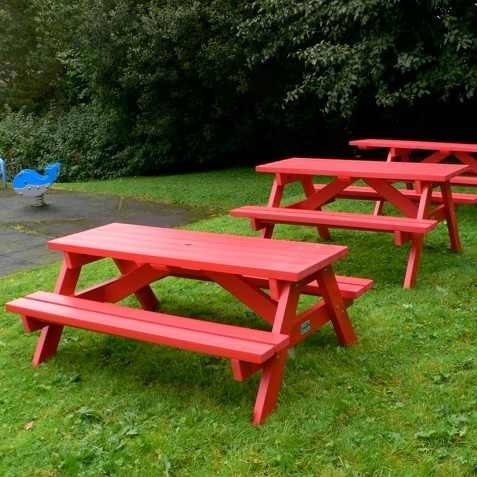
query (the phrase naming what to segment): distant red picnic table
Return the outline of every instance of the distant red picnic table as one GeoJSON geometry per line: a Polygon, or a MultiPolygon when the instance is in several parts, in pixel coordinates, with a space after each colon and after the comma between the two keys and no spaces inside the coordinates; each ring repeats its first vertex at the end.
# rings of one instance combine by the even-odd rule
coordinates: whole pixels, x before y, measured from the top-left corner
{"type": "Polygon", "coordinates": [[[477,187],[477,158],[472,155],[477,153],[477,144],[446,142],[388,139],[362,139],[352,140],[348,143],[361,149],[374,149],[381,148],[388,149],[387,161],[394,161],[400,159],[404,161],[409,161],[411,154],[415,151],[426,151],[430,154],[420,159],[420,162],[433,163],[440,163],[451,157],[456,158],[460,163],[468,165],[471,169],[464,175],[460,175],[452,178],[451,183],[455,185],[470,186],[477,187]]]}

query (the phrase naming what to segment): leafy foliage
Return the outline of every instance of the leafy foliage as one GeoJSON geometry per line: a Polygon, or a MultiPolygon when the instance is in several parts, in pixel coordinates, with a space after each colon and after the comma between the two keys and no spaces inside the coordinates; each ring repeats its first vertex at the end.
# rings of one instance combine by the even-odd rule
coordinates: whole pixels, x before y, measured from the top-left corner
{"type": "Polygon", "coordinates": [[[118,0],[65,2],[61,0],[8,0],[0,13],[5,28],[0,33],[0,107],[7,108],[1,128],[4,132],[19,118],[19,110],[28,118],[39,126],[38,132],[30,128],[29,139],[19,137],[15,147],[0,142],[0,151],[10,151],[9,163],[26,162],[31,166],[55,154],[62,163],[69,179],[219,168],[235,165],[250,165],[269,158],[289,155],[350,154],[346,144],[350,136],[389,136],[463,141],[472,142],[474,131],[466,116],[475,113],[477,102],[477,6],[475,2],[439,0],[354,0],[350,2],[317,0],[290,2],[286,0],[241,1],[235,0],[170,0],[161,2],[118,0]],[[39,140],[46,137],[54,140],[47,144],[39,140]]]}
{"type": "Polygon", "coordinates": [[[379,107],[392,107],[402,103],[414,104],[421,98],[431,96],[435,99],[463,101],[473,98],[477,87],[476,39],[477,5],[471,2],[442,0],[411,2],[406,1],[364,0],[351,2],[310,0],[295,4],[282,0],[265,0],[252,4],[255,15],[244,24],[243,34],[255,37],[262,48],[255,61],[267,61],[284,53],[298,58],[303,66],[300,83],[288,93],[288,101],[311,93],[319,99],[325,112],[338,112],[348,117],[352,116],[365,91],[369,89],[379,107]]]}
{"type": "Polygon", "coordinates": [[[25,107],[32,111],[42,112],[44,108],[57,98],[57,82],[63,73],[62,66],[55,56],[55,52],[43,38],[43,33],[36,20],[38,12],[38,1],[20,0],[6,0],[0,8],[0,20],[2,27],[0,34],[0,104],[9,104],[12,108],[17,109],[25,107]]]}

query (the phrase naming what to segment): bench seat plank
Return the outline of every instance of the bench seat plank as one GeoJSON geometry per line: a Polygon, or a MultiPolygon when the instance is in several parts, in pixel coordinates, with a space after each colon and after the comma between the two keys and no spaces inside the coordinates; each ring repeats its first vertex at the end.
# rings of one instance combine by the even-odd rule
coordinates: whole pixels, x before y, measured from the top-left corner
{"type": "MultiPolygon", "coordinates": [[[[336,275],[337,284],[341,294],[344,298],[351,299],[355,299],[359,297],[372,288],[374,284],[373,280],[359,277],[353,277],[341,275],[336,275]]],[[[305,291],[306,293],[309,287],[305,287],[305,291]]]]}
{"type": "Polygon", "coordinates": [[[393,148],[409,150],[418,149],[433,151],[448,151],[449,153],[456,152],[477,152],[477,144],[469,143],[440,142],[434,141],[409,140],[380,138],[367,138],[348,141],[350,145],[357,146],[362,149],[385,148],[393,148]]]}
{"type": "Polygon", "coordinates": [[[221,356],[226,358],[242,360],[253,363],[262,364],[287,345],[290,337],[281,334],[189,318],[137,309],[132,309],[113,304],[96,302],[74,297],[45,292],[37,292],[25,297],[14,300],[6,304],[6,310],[24,315],[28,326],[28,320],[34,318],[29,331],[51,324],[63,325],[156,343],[199,352],[221,356]]]}
{"type": "Polygon", "coordinates": [[[344,228],[374,231],[391,232],[426,233],[438,226],[438,221],[430,219],[418,219],[406,217],[384,216],[376,216],[368,214],[298,209],[283,207],[255,206],[243,206],[229,212],[233,216],[251,218],[256,230],[264,227],[268,224],[291,224],[323,226],[335,228],[344,228]]]}
{"type": "MultiPolygon", "coordinates": [[[[354,300],[359,297],[373,287],[373,280],[365,278],[341,275],[335,275],[335,276],[340,293],[342,297],[354,300]]],[[[201,280],[207,280],[209,279],[197,271],[189,271],[185,272],[174,269],[173,274],[184,278],[189,278],[201,280]]],[[[314,282],[304,286],[301,292],[306,295],[321,296],[323,295],[318,284],[314,280],[314,282]]],[[[263,289],[268,289],[270,282],[266,279],[254,277],[247,277],[247,280],[263,289]]]]}
{"type": "MultiPolygon", "coordinates": [[[[463,186],[468,186],[472,187],[473,186],[477,186],[477,176],[460,175],[462,176],[457,176],[451,179],[451,184],[463,186]]],[[[453,195],[454,197],[454,192],[453,195]]]]}
{"type": "MultiPolygon", "coordinates": [[[[349,186],[338,194],[339,196],[345,198],[362,199],[379,200],[380,198],[379,194],[372,188],[367,186],[349,186]]],[[[453,191],[452,194],[454,204],[473,205],[477,203],[477,194],[458,192],[453,191]]],[[[420,195],[417,191],[410,189],[400,189],[400,192],[406,197],[417,202],[420,200],[420,195]]],[[[443,203],[442,193],[438,191],[432,191],[431,201],[438,203],[443,203]]],[[[314,184],[315,191],[318,191],[324,188],[326,184],[314,184]]],[[[463,176],[460,176],[453,179],[458,179],[463,176]]]]}
{"type": "MultiPolygon", "coordinates": [[[[373,280],[365,278],[340,275],[335,275],[338,288],[342,297],[348,299],[353,300],[358,298],[373,287],[373,280]]],[[[318,284],[316,281],[304,286],[301,293],[307,295],[319,296],[323,295],[318,284]]],[[[255,283],[262,288],[269,288],[269,281],[263,279],[249,278],[255,283]]]]}

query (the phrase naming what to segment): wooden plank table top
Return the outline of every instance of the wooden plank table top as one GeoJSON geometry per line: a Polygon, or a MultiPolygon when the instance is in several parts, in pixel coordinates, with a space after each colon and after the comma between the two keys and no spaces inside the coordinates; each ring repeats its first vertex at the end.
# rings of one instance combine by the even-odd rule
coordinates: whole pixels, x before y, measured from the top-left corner
{"type": "Polygon", "coordinates": [[[441,164],[437,169],[433,164],[423,163],[415,163],[411,164],[398,162],[387,163],[380,161],[354,160],[319,158],[305,158],[295,157],[256,166],[256,172],[268,172],[278,174],[291,174],[315,176],[328,176],[365,178],[401,181],[412,181],[419,180],[444,182],[469,170],[469,166],[449,164],[441,164]]]}
{"type": "Polygon", "coordinates": [[[455,152],[462,152],[477,153],[477,144],[433,141],[405,140],[380,138],[382,139],[371,138],[367,139],[360,139],[348,141],[350,145],[359,147],[361,149],[386,148],[391,148],[413,150],[442,151],[455,152]]]}
{"type": "Polygon", "coordinates": [[[347,247],[308,243],[304,244],[288,241],[270,242],[253,237],[190,231],[177,229],[115,223],[48,241],[48,248],[70,254],[81,254],[127,260],[171,267],[212,272],[218,272],[298,282],[347,254],[347,247]]]}

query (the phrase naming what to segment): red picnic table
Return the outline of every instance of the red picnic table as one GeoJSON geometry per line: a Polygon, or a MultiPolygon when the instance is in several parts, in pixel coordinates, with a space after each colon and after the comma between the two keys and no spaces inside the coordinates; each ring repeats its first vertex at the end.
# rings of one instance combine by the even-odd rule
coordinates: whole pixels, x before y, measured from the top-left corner
{"type": "Polygon", "coordinates": [[[347,246],[308,244],[286,241],[271,241],[266,239],[135,225],[113,223],[53,240],[48,243],[49,248],[63,253],[64,258],[54,293],[37,292],[7,303],[6,310],[21,314],[27,333],[41,329],[41,336],[32,362],[35,366],[56,354],[64,325],[225,357],[231,360],[234,378],[240,382],[258,371],[262,371],[254,412],[254,423],[258,424],[274,409],[278,396],[288,350],[328,322],[332,323],[340,344],[354,344],[356,337],[346,309],[353,301],[372,286],[372,280],[334,275],[333,263],[347,254],[347,246]],[[269,324],[267,330],[214,322],[155,311],[161,303],[149,285],[168,277],[175,277],[215,282],[269,324]],[[120,272],[117,276],[85,289],[78,290],[78,282],[82,268],[105,258],[112,259],[120,272]],[[116,304],[133,293],[143,309],[116,304]],[[313,295],[317,298],[305,309],[299,303],[302,295],[313,295]]]}
{"type": "Polygon", "coordinates": [[[368,161],[312,158],[291,158],[257,166],[256,171],[273,173],[275,177],[267,206],[244,206],[230,211],[232,216],[251,218],[253,230],[261,230],[262,237],[271,238],[276,224],[282,224],[316,226],[321,237],[329,240],[329,227],[395,233],[396,245],[412,242],[403,286],[407,288],[415,285],[425,235],[442,221],[446,221],[452,249],[461,250],[454,203],[450,185],[450,179],[467,171],[470,167],[466,165],[368,161]],[[394,215],[382,215],[322,210],[324,206],[342,197],[387,201],[396,208],[394,215]],[[305,198],[292,203],[283,204],[282,200],[286,186],[294,182],[301,183],[305,198]],[[396,182],[420,182],[420,187],[415,190],[400,189],[396,182]],[[330,183],[315,183],[316,178],[331,177],[330,183]],[[352,185],[362,180],[367,186],[352,185]]]}
{"type": "Polygon", "coordinates": [[[420,162],[435,163],[440,163],[451,157],[458,159],[460,163],[468,165],[470,168],[467,174],[457,176],[451,179],[451,183],[455,185],[470,186],[477,186],[477,158],[471,154],[477,154],[477,144],[442,142],[389,139],[359,139],[349,141],[350,146],[355,146],[361,149],[372,149],[381,148],[388,149],[387,161],[393,161],[400,159],[408,162],[413,151],[425,151],[430,154],[419,160],[420,162]]]}

